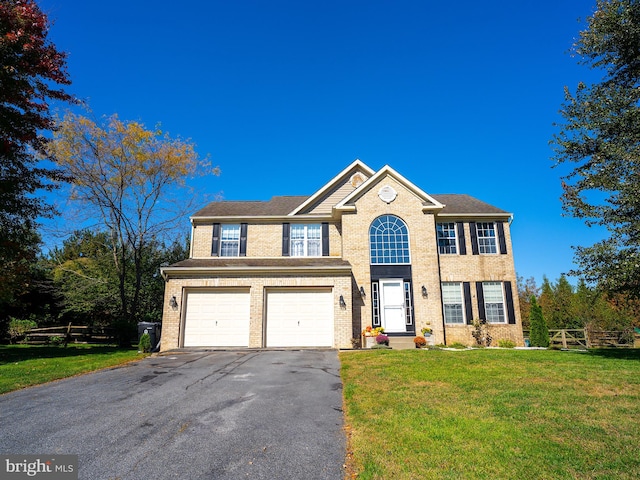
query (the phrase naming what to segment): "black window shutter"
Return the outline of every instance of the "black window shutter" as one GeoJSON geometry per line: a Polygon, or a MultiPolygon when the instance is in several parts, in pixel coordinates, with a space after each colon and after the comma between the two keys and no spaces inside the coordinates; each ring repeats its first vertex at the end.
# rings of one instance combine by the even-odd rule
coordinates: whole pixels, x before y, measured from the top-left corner
{"type": "Polygon", "coordinates": [[[504,227],[504,223],[502,222],[498,222],[497,224],[498,236],[500,252],[502,254],[507,254],[506,241],[504,227]]]}
{"type": "Polygon", "coordinates": [[[484,299],[482,282],[476,282],[476,290],[478,306],[479,316],[479,320],[483,323],[487,322],[485,316],[486,316],[484,299]]]}
{"type": "Polygon", "coordinates": [[[289,256],[290,254],[290,224],[288,223],[283,223],[283,228],[282,251],[282,255],[285,256],[289,256]]]}
{"type": "Polygon", "coordinates": [[[510,281],[504,281],[504,287],[507,307],[508,321],[509,324],[515,324],[516,322],[515,312],[513,298],[512,290],[512,286],[510,281]]]}
{"type": "Polygon", "coordinates": [[[212,250],[211,255],[214,256],[219,256],[220,240],[220,225],[219,223],[215,223],[214,222],[213,227],[212,250]]]}
{"type": "Polygon", "coordinates": [[[458,238],[459,254],[462,255],[466,255],[466,243],[464,231],[464,223],[462,222],[457,222],[457,234],[458,238]]]}
{"type": "Polygon", "coordinates": [[[242,256],[246,256],[247,240],[247,230],[248,224],[243,222],[240,226],[240,242],[239,255],[242,256]]]}
{"type": "Polygon", "coordinates": [[[470,282],[463,282],[464,303],[465,307],[466,318],[467,324],[472,325],[473,316],[471,299],[471,295],[470,282]]]}
{"type": "Polygon", "coordinates": [[[479,254],[478,245],[477,235],[476,224],[475,222],[471,222],[469,223],[470,227],[472,252],[473,255],[477,255],[479,254]]]}
{"type": "Polygon", "coordinates": [[[325,256],[329,256],[329,225],[327,222],[323,222],[321,226],[322,242],[322,255],[325,256]]]}

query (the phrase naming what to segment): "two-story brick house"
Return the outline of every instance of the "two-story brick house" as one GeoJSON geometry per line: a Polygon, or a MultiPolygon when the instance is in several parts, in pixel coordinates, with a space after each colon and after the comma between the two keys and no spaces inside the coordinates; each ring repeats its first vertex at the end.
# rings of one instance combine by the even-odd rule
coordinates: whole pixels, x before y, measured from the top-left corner
{"type": "Polygon", "coordinates": [[[387,165],[376,172],[357,159],[311,196],[277,196],[268,201],[214,201],[192,216],[191,258],[161,269],[166,285],[162,330],[162,351],[182,347],[321,347],[350,348],[366,326],[383,326],[390,336],[415,336],[428,323],[436,343],[474,343],[471,324],[474,319],[486,321],[494,339],[510,339],[521,345],[523,341],[516,290],[516,280],[509,225],[511,214],[464,194],[429,195],[387,165]]]}

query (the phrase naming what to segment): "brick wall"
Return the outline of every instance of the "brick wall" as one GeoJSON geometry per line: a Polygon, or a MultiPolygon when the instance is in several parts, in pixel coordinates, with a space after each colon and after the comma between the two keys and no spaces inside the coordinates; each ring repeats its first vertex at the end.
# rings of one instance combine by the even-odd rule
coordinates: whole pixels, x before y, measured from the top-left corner
{"type": "MultiPolygon", "coordinates": [[[[247,226],[247,257],[253,257],[270,258],[282,256],[282,235],[283,231],[282,222],[273,224],[257,223],[249,223],[247,226]]],[[[211,258],[211,254],[213,231],[213,224],[198,224],[193,226],[192,231],[192,247],[191,258],[211,258]]],[[[340,257],[342,253],[341,246],[341,236],[339,224],[333,222],[329,224],[329,239],[330,249],[329,256],[340,257]]]]}
{"type": "Polygon", "coordinates": [[[422,199],[392,178],[388,177],[383,179],[355,202],[357,213],[344,213],[342,219],[342,241],[344,258],[351,263],[355,281],[358,286],[364,286],[367,295],[363,301],[354,302],[355,308],[354,316],[360,319],[359,331],[372,324],[369,231],[371,224],[378,216],[387,214],[396,215],[407,224],[409,235],[414,297],[414,315],[417,331],[429,321],[437,339],[442,337],[442,324],[437,320],[442,318],[442,308],[439,295],[431,293],[424,299],[420,292],[422,284],[426,287],[428,292],[439,292],[438,261],[435,234],[435,223],[433,215],[422,211],[422,199]],[[388,204],[382,201],[378,196],[379,189],[386,185],[391,186],[398,194],[395,200],[388,204]]]}
{"type": "MultiPolygon", "coordinates": [[[[343,295],[348,305],[346,310],[335,307],[335,347],[350,348],[352,337],[358,337],[363,328],[372,323],[369,230],[371,223],[380,215],[388,214],[397,216],[405,222],[409,231],[412,274],[414,318],[417,333],[427,324],[432,328],[435,343],[451,343],[458,342],[470,345],[474,343],[471,326],[447,325],[443,324],[441,282],[471,282],[473,318],[479,318],[474,282],[484,281],[511,281],[516,325],[491,325],[494,342],[500,339],[510,339],[519,345],[523,344],[516,278],[509,225],[504,223],[507,254],[471,255],[470,217],[457,219],[449,217],[442,221],[463,221],[468,255],[438,255],[436,233],[436,219],[432,211],[423,211],[423,199],[392,177],[386,176],[354,202],[357,212],[344,212],[340,221],[330,222],[330,256],[343,258],[352,264],[352,277],[290,276],[277,277],[269,276],[214,278],[189,278],[171,279],[166,285],[163,324],[163,349],[174,348],[179,345],[182,305],[176,309],[171,308],[168,301],[173,295],[182,300],[184,288],[243,286],[251,288],[251,347],[261,347],[263,335],[264,288],[281,286],[329,286],[333,288],[336,306],[339,296],[343,295]],[[386,203],[377,196],[382,186],[391,186],[398,194],[393,202],[386,203]],[[367,294],[362,298],[359,292],[361,285],[367,294]],[[424,298],[421,291],[423,285],[429,293],[424,298]]],[[[280,258],[282,249],[282,220],[273,224],[259,222],[249,223],[247,233],[247,257],[280,258]]],[[[192,258],[211,258],[213,225],[197,224],[192,227],[192,258]]]]}
{"type": "Polygon", "coordinates": [[[266,320],[264,316],[265,296],[264,292],[269,288],[284,287],[332,287],[334,299],[334,348],[351,348],[352,326],[351,308],[349,304],[351,284],[351,277],[347,275],[341,276],[277,276],[263,275],[265,276],[213,278],[197,277],[173,278],[166,282],[163,316],[161,351],[164,351],[180,347],[180,337],[185,313],[184,294],[186,289],[199,288],[207,288],[213,291],[217,288],[224,287],[247,287],[250,291],[250,332],[249,347],[258,348],[263,347],[263,330],[266,326],[266,320]],[[340,294],[344,297],[347,303],[346,309],[341,308],[339,302],[340,294]],[[176,297],[179,305],[175,308],[170,306],[170,300],[172,296],[176,297]]]}

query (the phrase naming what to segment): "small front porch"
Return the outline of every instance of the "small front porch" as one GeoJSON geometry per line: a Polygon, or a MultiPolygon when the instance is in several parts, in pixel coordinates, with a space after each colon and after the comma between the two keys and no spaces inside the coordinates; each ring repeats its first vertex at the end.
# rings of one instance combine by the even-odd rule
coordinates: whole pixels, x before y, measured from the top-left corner
{"type": "MultiPolygon", "coordinates": [[[[399,350],[404,349],[416,349],[414,341],[415,335],[393,335],[384,334],[388,336],[389,342],[389,346],[393,349],[399,350]]],[[[374,337],[362,336],[362,348],[370,348],[377,343],[374,337]]],[[[435,345],[435,340],[433,335],[425,337],[427,343],[426,346],[435,345]]]]}

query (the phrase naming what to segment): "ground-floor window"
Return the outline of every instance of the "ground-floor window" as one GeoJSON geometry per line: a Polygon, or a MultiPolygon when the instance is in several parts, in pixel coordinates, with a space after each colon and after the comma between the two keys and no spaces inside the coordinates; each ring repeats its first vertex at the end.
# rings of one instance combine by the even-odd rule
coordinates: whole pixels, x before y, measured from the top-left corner
{"type": "Polygon", "coordinates": [[[404,283],[405,311],[405,317],[407,326],[413,325],[413,313],[411,293],[411,286],[410,282],[406,281],[404,283]]]}
{"type": "Polygon", "coordinates": [[[506,323],[503,288],[502,286],[502,282],[483,282],[482,285],[484,301],[486,320],[489,323],[506,323]]]}
{"type": "Polygon", "coordinates": [[[465,324],[462,286],[462,282],[446,282],[442,284],[442,294],[445,323],[450,324],[465,324]]]}

